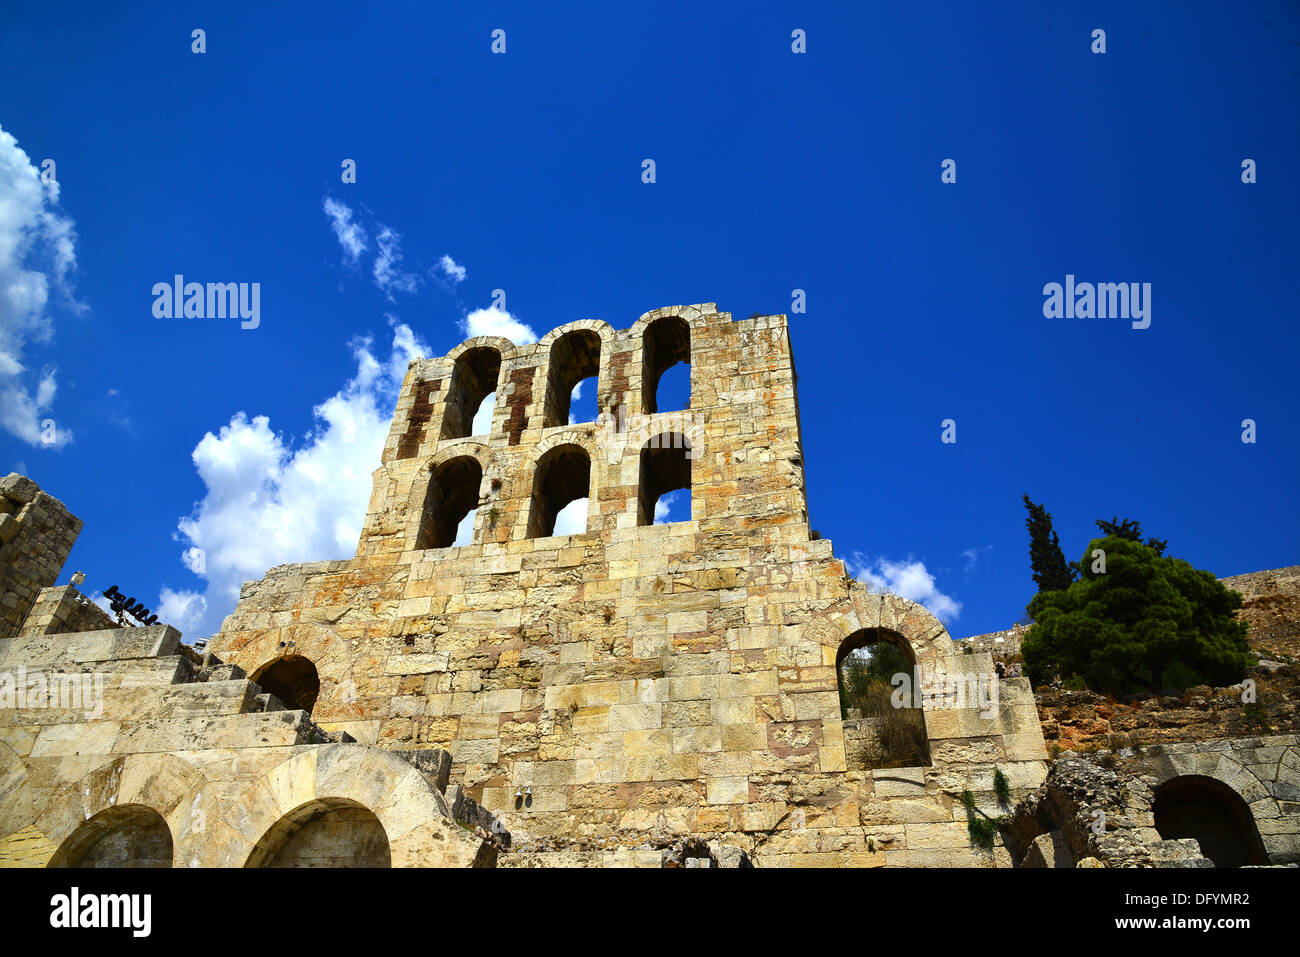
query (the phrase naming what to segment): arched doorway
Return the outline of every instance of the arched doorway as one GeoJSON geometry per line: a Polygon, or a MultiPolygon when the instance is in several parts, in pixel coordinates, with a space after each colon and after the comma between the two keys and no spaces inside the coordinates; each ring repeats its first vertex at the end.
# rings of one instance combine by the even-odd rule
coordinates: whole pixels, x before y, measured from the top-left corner
{"type": "Polygon", "coordinates": [[[51,868],[170,868],[173,860],[173,844],[171,832],[164,818],[152,808],[142,805],[123,805],[106,809],[82,823],[62,844],[46,865],[51,868]]]}
{"type": "Polygon", "coordinates": [[[1173,778],[1157,787],[1153,806],[1155,827],[1163,839],[1194,838],[1200,843],[1203,855],[1213,861],[1216,867],[1229,868],[1270,863],[1248,804],[1228,785],[1212,777],[1197,775],[1184,775],[1173,778]]]}
{"type": "Polygon", "coordinates": [[[260,686],[262,690],[275,696],[288,710],[304,710],[310,715],[320,692],[320,683],[317,669],[310,659],[300,656],[291,656],[274,660],[256,671],[251,677],[252,681],[260,686]]]}
{"type": "Polygon", "coordinates": [[[914,679],[914,657],[910,645],[902,635],[884,628],[861,629],[845,638],[837,651],[836,669],[844,731],[847,768],[851,770],[868,770],[881,768],[930,766],[931,762],[923,709],[914,706],[910,695],[904,697],[903,707],[895,707],[894,674],[903,673],[914,679]]]}
{"type": "Polygon", "coordinates": [[[304,868],[326,867],[383,868],[391,867],[391,853],[387,835],[381,823],[372,811],[357,802],[338,798],[314,800],[288,813],[268,829],[250,854],[245,867],[304,868]]]}

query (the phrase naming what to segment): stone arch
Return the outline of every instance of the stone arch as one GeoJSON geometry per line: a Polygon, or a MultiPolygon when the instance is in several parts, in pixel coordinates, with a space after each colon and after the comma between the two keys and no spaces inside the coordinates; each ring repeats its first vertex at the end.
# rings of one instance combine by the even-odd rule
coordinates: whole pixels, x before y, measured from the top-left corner
{"type": "Polygon", "coordinates": [[[452,349],[443,357],[444,361],[454,364],[464,353],[479,348],[491,348],[496,350],[499,354],[503,363],[512,358],[518,350],[518,346],[506,337],[496,336],[479,336],[469,338],[452,349]]]}
{"type": "Polygon", "coordinates": [[[597,320],[580,320],[552,330],[539,344],[539,350],[547,356],[543,405],[543,428],[557,428],[569,424],[570,399],[573,388],[584,379],[597,377],[597,395],[603,395],[604,367],[614,331],[608,324],[597,320]]]}
{"type": "Polygon", "coordinates": [[[910,642],[899,633],[891,629],[878,627],[874,628],[862,628],[845,636],[836,652],[835,667],[839,669],[848,655],[855,651],[883,642],[899,649],[910,661],[914,666],[916,662],[916,654],[910,642]]]}
{"type": "Polygon", "coordinates": [[[593,332],[600,338],[603,348],[608,347],[616,335],[616,331],[607,321],[596,319],[579,319],[557,326],[544,335],[537,343],[535,347],[540,353],[547,353],[558,339],[574,331],[581,330],[593,332]]]}
{"type": "Polygon", "coordinates": [[[47,862],[47,868],[170,868],[173,863],[173,839],[166,820],[153,808],[140,804],[123,804],[108,808],[96,814],[77,827],[63,842],[47,862]]]}
{"type": "Polygon", "coordinates": [[[473,420],[481,405],[488,397],[497,395],[500,384],[503,361],[501,350],[493,344],[476,344],[459,350],[452,362],[452,370],[445,395],[440,433],[440,441],[472,436],[473,432],[473,420]]]}
{"type": "Polygon", "coordinates": [[[590,454],[584,446],[574,443],[565,443],[551,446],[538,456],[533,469],[533,480],[526,531],[526,538],[548,537],[554,534],[556,518],[564,507],[571,502],[584,498],[588,499],[588,529],[590,524],[591,475],[592,471],[590,454]]]}
{"type": "Polygon", "coordinates": [[[275,696],[288,710],[301,710],[310,715],[319,697],[321,685],[318,671],[314,661],[304,655],[291,653],[275,657],[258,668],[250,675],[250,679],[264,691],[275,696]]]}
{"type": "MultiPolygon", "coordinates": [[[[20,794],[6,795],[5,804],[42,808],[30,821],[15,819],[5,824],[5,829],[21,830],[14,825],[27,824],[26,831],[47,841],[51,855],[56,854],[83,825],[110,810],[127,806],[147,808],[165,820],[173,843],[173,860],[197,866],[208,863],[213,842],[210,829],[216,825],[215,800],[207,778],[187,761],[165,752],[127,755],[105,762],[44,800],[33,800],[41,796],[32,792],[26,801],[20,794]]],[[[101,820],[112,823],[111,814],[101,820]]]]}
{"type": "Polygon", "coordinates": [[[415,549],[445,548],[453,545],[460,522],[479,506],[484,472],[481,460],[470,451],[469,446],[455,448],[437,456],[426,471],[427,479],[415,542],[415,549]]]}
{"type": "Polygon", "coordinates": [[[654,524],[655,506],[663,495],[683,489],[690,495],[692,488],[692,464],[694,453],[689,437],[683,433],[670,431],[652,435],[642,446],[639,453],[638,474],[637,523],[641,527],[654,524]]]}
{"type": "Polygon", "coordinates": [[[1155,827],[1162,839],[1195,838],[1200,843],[1202,854],[1221,868],[1268,864],[1269,860],[1250,806],[1230,785],[1210,775],[1187,774],[1169,778],[1155,788],[1152,808],[1155,827]]]}
{"type": "Polygon", "coordinates": [[[920,604],[896,595],[871,593],[863,582],[849,579],[847,598],[828,611],[811,619],[805,631],[822,645],[825,663],[836,663],[839,648],[846,637],[862,629],[887,629],[908,642],[915,662],[925,668],[932,668],[960,652],[942,622],[920,604]]]}
{"type": "Polygon", "coordinates": [[[389,751],[357,744],[331,744],[304,750],[261,775],[227,810],[223,819],[231,831],[223,853],[226,863],[236,866],[255,861],[259,843],[281,819],[302,808],[359,805],[374,815],[388,839],[392,866],[495,866],[494,846],[453,822],[445,797],[428,778],[402,758],[389,751]]]}
{"type": "Polygon", "coordinates": [[[391,851],[387,835],[377,816],[369,809],[351,799],[325,798],[311,800],[285,814],[257,842],[245,863],[245,867],[329,867],[382,868],[391,867],[391,851]]]}
{"type": "Polygon", "coordinates": [[[657,395],[658,386],[664,373],[679,362],[691,365],[692,359],[690,324],[678,314],[672,314],[656,318],[646,325],[642,334],[642,411],[646,414],[653,414],[659,411],[657,395]]]}
{"type": "Polygon", "coordinates": [[[1273,863],[1285,863],[1300,858],[1286,843],[1287,837],[1259,830],[1259,822],[1275,821],[1285,815],[1277,796],[1284,793],[1295,794],[1293,787],[1290,792],[1281,791],[1289,786],[1279,781],[1261,779],[1234,757],[1227,745],[1215,743],[1209,750],[1191,743],[1178,743],[1162,747],[1150,754],[1144,754],[1140,760],[1142,771],[1155,779],[1157,788],[1180,777],[1202,777],[1214,779],[1233,792],[1248,808],[1268,856],[1273,863]]]}
{"type": "Polygon", "coordinates": [[[628,336],[637,341],[641,341],[647,327],[662,318],[673,316],[679,317],[694,329],[704,317],[718,315],[717,303],[700,303],[694,304],[660,307],[642,314],[627,331],[628,336]]]}

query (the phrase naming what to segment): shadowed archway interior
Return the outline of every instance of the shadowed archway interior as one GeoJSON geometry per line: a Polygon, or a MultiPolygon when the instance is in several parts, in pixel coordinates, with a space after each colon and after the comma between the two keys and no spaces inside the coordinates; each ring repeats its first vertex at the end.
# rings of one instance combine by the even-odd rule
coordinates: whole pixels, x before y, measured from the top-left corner
{"type": "Polygon", "coordinates": [[[275,696],[288,710],[304,710],[310,715],[320,691],[320,682],[316,667],[310,659],[302,656],[279,658],[257,670],[251,678],[262,690],[275,696]]]}

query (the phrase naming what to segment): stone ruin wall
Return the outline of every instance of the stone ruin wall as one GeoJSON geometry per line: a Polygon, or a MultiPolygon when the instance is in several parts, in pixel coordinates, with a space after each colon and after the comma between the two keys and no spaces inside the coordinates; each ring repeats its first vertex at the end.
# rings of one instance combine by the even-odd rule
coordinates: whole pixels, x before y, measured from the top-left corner
{"type": "MultiPolygon", "coordinates": [[[[238,606],[200,660],[170,628],[111,629],[70,585],[37,592],[23,632],[0,646],[0,671],[21,664],[109,677],[102,714],[0,708],[0,864],[64,863],[91,852],[84,831],[122,806],[159,817],[140,831],[160,840],[163,820],[179,862],[230,865],[380,862],[385,837],[391,863],[532,866],[1015,865],[1056,850],[1064,828],[1037,811],[1051,791],[1039,714],[1025,678],[1000,679],[997,711],[926,705],[928,765],[870,770],[841,717],[835,669],[843,652],[871,638],[895,642],[931,673],[989,676],[1005,642],[965,651],[925,609],[895,596],[867,594],[808,525],[794,368],[784,316],[735,321],[708,304],[653,311],[623,332],[589,319],[559,328],[532,346],[480,338],[409,368],[354,559],[282,566],[244,587],[238,606]],[[321,687],[311,712],[290,710],[256,683],[267,668],[298,658],[314,663],[321,687]],[[662,368],[683,357],[691,362],[691,409],[657,412],[647,397],[662,368]],[[566,400],[574,381],[596,373],[601,422],[568,425],[566,400]],[[685,483],[691,488],[691,521],[651,526],[654,496],[685,483]],[[1036,821],[976,848],[966,815],[1036,821]],[[585,533],[546,534],[564,499],[590,499],[585,533]],[[493,390],[497,397],[489,435],[467,436],[477,403],[493,390]],[[450,544],[459,516],[477,507],[471,544],[450,544]],[[683,442],[648,442],[664,432],[685,436],[693,455],[681,460],[683,442]],[[1007,776],[1010,794],[997,795],[995,771],[1007,776]]],[[[1273,791],[1293,785],[1294,743],[1268,738],[1246,743],[1272,766],[1273,842],[1285,854],[1295,801],[1273,791]]]]}
{"type": "Polygon", "coordinates": [[[312,717],[323,727],[387,749],[445,747],[453,757],[453,780],[508,822],[518,852],[627,854],[692,835],[733,844],[764,864],[993,864],[1005,858],[971,847],[959,795],[967,788],[992,807],[995,765],[1022,791],[1043,780],[1045,751],[1027,683],[1003,682],[1000,711],[985,718],[975,708],[926,713],[933,766],[866,771],[847,768],[836,675],[837,654],[847,638],[868,629],[906,647],[923,666],[989,673],[988,655],[957,656],[947,630],[923,608],[893,596],[869,595],[808,529],[795,373],[784,316],[738,321],[706,304],[655,310],[622,332],[593,319],[569,323],[530,346],[474,338],[442,358],[414,361],[404,383],[354,560],[279,567],[244,588],[238,608],[207,647],[254,675],[289,649],[315,662],[322,686],[312,717]],[[651,526],[641,492],[675,487],[679,464],[646,445],[662,433],[686,434],[692,520],[651,526]],[[540,536],[555,488],[585,491],[590,503],[585,534],[540,536]],[[651,385],[674,357],[691,361],[691,400],[688,412],[652,412],[651,385]],[[600,422],[569,425],[561,402],[578,379],[595,373],[600,422]],[[492,379],[498,384],[490,435],[463,435],[492,379]],[[464,509],[477,506],[472,544],[438,548],[464,509]]]}
{"type": "Polygon", "coordinates": [[[83,524],[58,500],[40,490],[36,483],[16,472],[0,479],[0,641],[16,634],[34,605],[41,590],[54,584],[83,524]]]}
{"type": "Polygon", "coordinates": [[[185,866],[491,866],[511,838],[505,828],[449,782],[450,755],[438,749],[387,752],[326,733],[302,711],[289,711],[235,667],[193,654],[169,625],[48,633],[34,625],[0,645],[0,867],[185,866]],[[55,684],[72,681],[55,698],[55,684]],[[23,687],[22,697],[15,696],[14,677],[23,687]]]}

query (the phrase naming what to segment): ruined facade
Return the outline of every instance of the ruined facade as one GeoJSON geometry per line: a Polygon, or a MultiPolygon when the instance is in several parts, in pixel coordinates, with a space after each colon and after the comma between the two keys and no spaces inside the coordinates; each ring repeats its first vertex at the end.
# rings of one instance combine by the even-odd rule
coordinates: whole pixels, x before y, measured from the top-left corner
{"type": "MultiPolygon", "coordinates": [[[[756,866],[1014,866],[1024,849],[973,840],[972,820],[997,818],[1045,782],[1048,755],[1028,680],[996,676],[989,652],[961,647],[925,608],[895,596],[868,593],[809,527],[794,364],[784,315],[734,319],[705,304],[653,310],[622,331],[595,319],[568,323],[528,346],[482,337],[408,368],[354,558],[277,567],[249,584],[200,661],[164,626],[124,630],[42,613],[0,644],[0,666],[106,672],[111,689],[100,717],[0,707],[0,863],[65,863],[108,841],[85,827],[129,804],[135,817],[108,820],[107,834],[134,834],[144,855],[161,856],[163,820],[178,863],[233,865],[387,862],[394,864],[611,865],[752,861],[756,866]],[[910,767],[869,767],[863,726],[842,716],[837,669],[848,652],[882,641],[904,650],[932,695],[921,695],[928,762],[910,767]],[[655,386],[674,362],[690,363],[689,408],[660,409],[655,386]],[[599,420],[570,425],[570,396],[576,383],[595,376],[599,420]],[[656,503],[669,492],[689,492],[691,519],[655,525],[656,503]],[[555,535],[561,511],[586,499],[585,531],[555,535]],[[489,395],[496,398],[488,434],[472,435],[475,412],[489,395]]],[[[40,602],[78,601],[51,588],[40,602]]]]}

